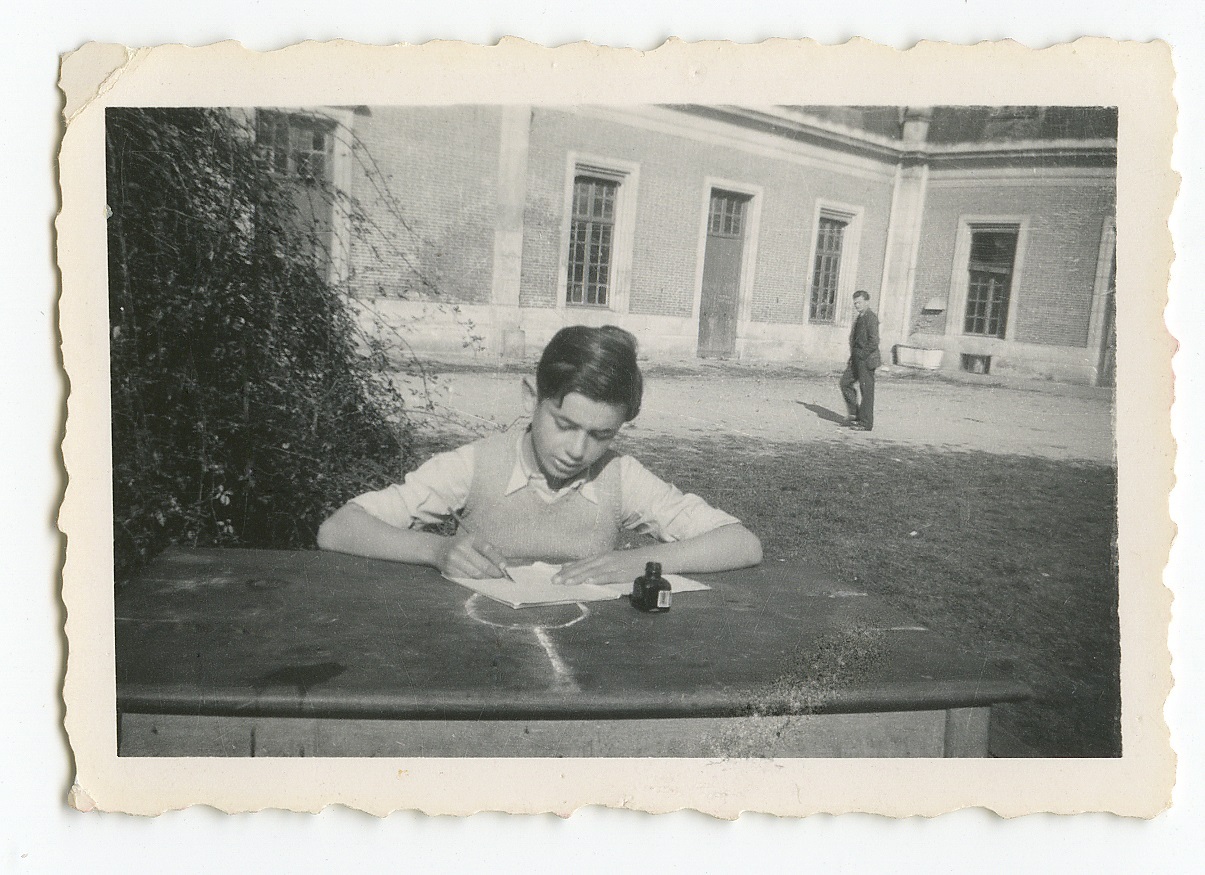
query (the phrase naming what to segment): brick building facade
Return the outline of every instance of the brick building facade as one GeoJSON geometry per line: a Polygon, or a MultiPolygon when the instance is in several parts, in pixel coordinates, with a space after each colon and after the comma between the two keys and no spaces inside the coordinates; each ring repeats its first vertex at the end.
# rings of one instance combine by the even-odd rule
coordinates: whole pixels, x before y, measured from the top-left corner
{"type": "Polygon", "coordinates": [[[333,109],[333,178],[353,203],[333,266],[360,296],[393,321],[422,326],[409,337],[417,349],[434,354],[462,350],[466,322],[474,323],[491,355],[533,354],[562,325],[614,323],[633,331],[650,358],[709,356],[800,361],[838,367],[846,356],[853,290],[867,289],[882,320],[884,357],[905,363],[1090,382],[1110,381],[1116,164],[1116,113],[1106,108],[1028,107],[637,107],[451,106],[333,109]]]}

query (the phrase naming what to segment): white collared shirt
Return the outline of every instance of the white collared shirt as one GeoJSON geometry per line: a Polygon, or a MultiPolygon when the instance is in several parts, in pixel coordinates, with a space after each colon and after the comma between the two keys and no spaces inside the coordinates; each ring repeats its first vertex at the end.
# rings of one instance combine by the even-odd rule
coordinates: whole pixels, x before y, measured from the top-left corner
{"type": "MultiPolygon", "coordinates": [[[[440,523],[465,506],[472,483],[475,459],[474,445],[470,443],[455,450],[437,455],[406,476],[405,482],[356,497],[353,502],[373,516],[397,528],[411,528],[440,523]]],[[[662,541],[679,541],[705,534],[723,526],[739,523],[738,519],[712,506],[695,494],[682,492],[650,472],[633,457],[621,454],[613,463],[619,465],[622,529],[648,534],[662,541]]],[[[521,449],[525,432],[520,432],[513,445],[515,461],[505,489],[507,495],[528,488],[549,504],[572,490],[579,490],[582,497],[597,504],[596,485],[586,472],[559,489],[553,489],[538,470],[533,471],[521,449]]]]}

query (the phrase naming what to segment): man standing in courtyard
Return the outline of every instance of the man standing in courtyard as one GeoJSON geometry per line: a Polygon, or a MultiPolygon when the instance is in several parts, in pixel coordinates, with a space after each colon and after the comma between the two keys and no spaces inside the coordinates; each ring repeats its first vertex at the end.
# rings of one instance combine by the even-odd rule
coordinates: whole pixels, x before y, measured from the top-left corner
{"type": "Polygon", "coordinates": [[[879,325],[877,316],[870,307],[869,293],[859,289],[853,296],[853,305],[857,315],[850,333],[850,360],[839,382],[849,416],[844,425],[861,431],[871,431],[873,427],[873,416],[875,371],[881,364],[879,349],[879,325]],[[860,403],[854,386],[857,382],[861,395],[860,403]]]}

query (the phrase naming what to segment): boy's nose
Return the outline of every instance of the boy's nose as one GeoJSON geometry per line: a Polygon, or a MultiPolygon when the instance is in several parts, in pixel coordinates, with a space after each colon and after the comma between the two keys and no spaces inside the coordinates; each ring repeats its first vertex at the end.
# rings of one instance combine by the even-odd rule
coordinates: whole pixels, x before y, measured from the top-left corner
{"type": "Polygon", "coordinates": [[[579,460],[584,457],[587,441],[585,433],[580,433],[571,440],[568,448],[571,458],[575,461],[579,460]]]}

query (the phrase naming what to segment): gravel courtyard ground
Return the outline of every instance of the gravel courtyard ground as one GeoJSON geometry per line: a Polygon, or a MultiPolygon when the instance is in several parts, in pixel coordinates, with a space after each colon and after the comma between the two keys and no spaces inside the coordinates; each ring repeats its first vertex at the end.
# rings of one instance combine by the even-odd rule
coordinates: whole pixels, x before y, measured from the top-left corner
{"type": "MultiPolygon", "coordinates": [[[[877,381],[876,426],[872,434],[854,433],[836,426],[845,413],[835,374],[823,374],[786,366],[699,362],[682,365],[647,365],[644,407],[639,417],[627,427],[635,433],[690,436],[727,434],[774,441],[856,441],[874,445],[897,444],[1110,463],[1114,460],[1112,390],[1099,388],[983,377],[950,378],[902,368],[881,370],[877,381]]],[[[508,366],[504,372],[456,365],[434,368],[440,376],[432,396],[437,409],[425,421],[438,430],[486,431],[490,422],[509,423],[522,414],[519,380],[528,368],[508,366]]]]}

